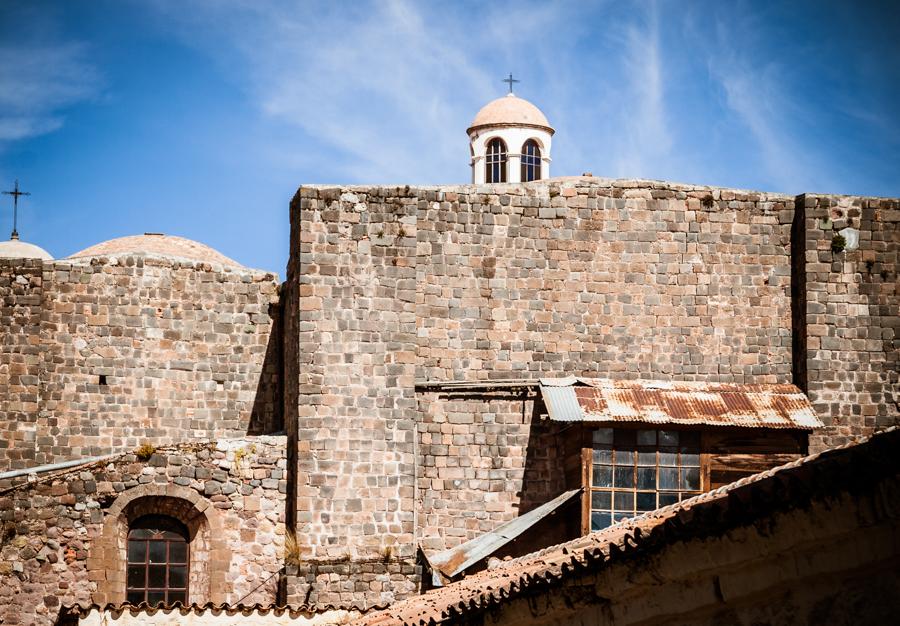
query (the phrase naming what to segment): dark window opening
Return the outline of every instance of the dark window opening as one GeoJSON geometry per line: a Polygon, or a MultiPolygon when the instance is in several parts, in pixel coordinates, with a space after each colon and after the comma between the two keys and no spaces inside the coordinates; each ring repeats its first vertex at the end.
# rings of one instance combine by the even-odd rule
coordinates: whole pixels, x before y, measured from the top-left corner
{"type": "Polygon", "coordinates": [[[602,428],[594,430],[590,485],[590,529],[595,531],[628,518],[687,499],[701,492],[700,449],[699,432],[667,430],[634,430],[602,428]]]}
{"type": "Polygon", "coordinates": [[[499,138],[493,138],[488,142],[485,160],[486,173],[485,171],[485,182],[490,183],[507,182],[507,161],[508,157],[506,144],[499,138]]]}
{"type": "Polygon", "coordinates": [[[189,536],[186,528],[174,518],[158,515],[148,515],[137,519],[130,527],[128,536],[127,557],[126,601],[135,605],[145,602],[152,605],[180,602],[187,605],[189,572],[189,536]]]}
{"type": "Polygon", "coordinates": [[[541,153],[540,148],[535,140],[529,138],[523,146],[521,157],[521,178],[522,182],[527,182],[541,179],[541,153]]]}
{"type": "Polygon", "coordinates": [[[108,376],[100,374],[102,375],[99,375],[98,384],[101,386],[107,386],[107,377],[108,376]]]}

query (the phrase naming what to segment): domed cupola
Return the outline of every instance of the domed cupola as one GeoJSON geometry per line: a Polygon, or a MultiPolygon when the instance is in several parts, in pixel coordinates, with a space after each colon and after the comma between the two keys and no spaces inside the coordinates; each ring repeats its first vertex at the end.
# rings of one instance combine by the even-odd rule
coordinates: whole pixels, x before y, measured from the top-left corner
{"type": "MultiPolygon", "coordinates": [[[[551,139],[554,132],[545,115],[532,103],[516,96],[511,91],[507,95],[490,102],[479,111],[467,131],[470,139],[472,182],[476,184],[500,182],[526,182],[549,177],[551,139]]],[[[510,77],[506,82],[517,82],[510,77]]]]}

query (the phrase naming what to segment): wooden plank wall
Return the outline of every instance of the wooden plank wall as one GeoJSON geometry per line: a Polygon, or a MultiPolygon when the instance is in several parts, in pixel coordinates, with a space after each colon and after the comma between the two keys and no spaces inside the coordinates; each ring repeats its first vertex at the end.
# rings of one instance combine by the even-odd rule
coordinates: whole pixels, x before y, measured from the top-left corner
{"type": "Polygon", "coordinates": [[[701,438],[701,446],[705,457],[708,461],[708,483],[703,487],[712,490],[745,477],[798,459],[807,454],[808,446],[808,433],[804,431],[777,429],[739,428],[718,428],[703,431],[701,438]]]}

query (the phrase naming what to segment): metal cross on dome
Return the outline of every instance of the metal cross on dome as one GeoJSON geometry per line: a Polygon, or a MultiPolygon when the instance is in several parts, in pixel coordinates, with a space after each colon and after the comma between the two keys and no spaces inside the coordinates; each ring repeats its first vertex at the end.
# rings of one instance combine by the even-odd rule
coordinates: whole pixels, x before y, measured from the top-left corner
{"type": "Polygon", "coordinates": [[[17,230],[17,205],[19,196],[31,196],[30,192],[20,192],[18,182],[16,178],[14,190],[8,191],[2,191],[3,194],[8,195],[12,195],[14,199],[14,220],[13,229],[11,235],[11,240],[18,240],[19,236],[17,230]]]}
{"type": "Polygon", "coordinates": [[[513,83],[518,83],[522,81],[515,79],[514,79],[512,74],[510,73],[508,79],[504,79],[500,82],[505,82],[509,84],[509,93],[512,94],[513,92],[513,83]]]}

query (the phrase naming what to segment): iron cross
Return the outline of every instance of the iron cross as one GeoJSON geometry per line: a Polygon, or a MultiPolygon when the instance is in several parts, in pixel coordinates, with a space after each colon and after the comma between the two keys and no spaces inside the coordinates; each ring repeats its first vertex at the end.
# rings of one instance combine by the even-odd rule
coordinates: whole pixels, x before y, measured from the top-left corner
{"type": "Polygon", "coordinates": [[[510,73],[508,79],[504,79],[500,82],[505,82],[509,84],[509,94],[513,93],[513,83],[517,83],[522,81],[513,78],[512,74],[510,73]]]}
{"type": "Polygon", "coordinates": [[[14,190],[10,191],[4,191],[1,193],[8,195],[12,195],[14,199],[14,221],[13,230],[11,234],[11,240],[15,240],[20,239],[17,230],[17,208],[18,198],[21,196],[31,196],[30,192],[20,192],[18,184],[18,179],[15,182],[14,190]]]}

